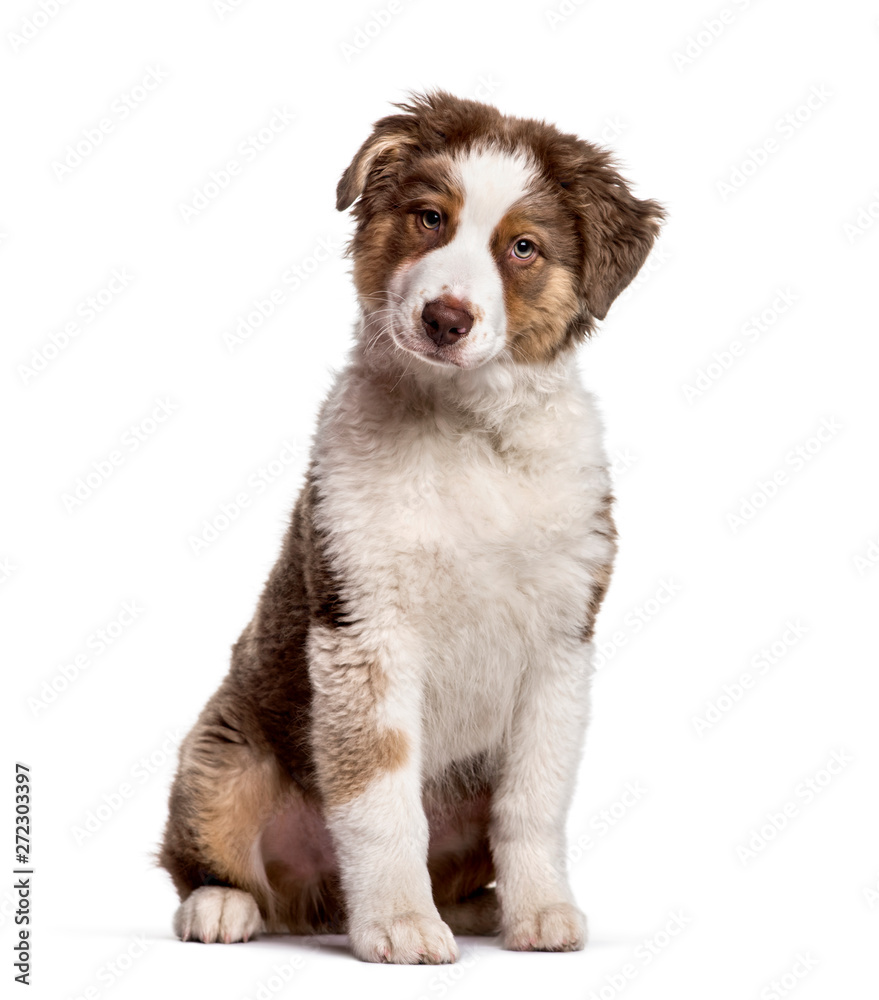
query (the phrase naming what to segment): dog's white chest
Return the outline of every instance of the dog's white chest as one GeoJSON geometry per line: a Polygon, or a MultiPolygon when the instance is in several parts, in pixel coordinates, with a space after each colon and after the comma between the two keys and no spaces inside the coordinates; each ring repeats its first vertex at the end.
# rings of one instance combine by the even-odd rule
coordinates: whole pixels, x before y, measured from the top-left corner
{"type": "Polygon", "coordinates": [[[599,444],[580,443],[576,450],[538,427],[528,447],[517,448],[484,434],[417,420],[371,439],[369,446],[337,463],[325,486],[335,536],[342,539],[343,586],[357,595],[357,616],[373,629],[379,642],[384,630],[405,631],[410,664],[423,686],[423,748],[428,771],[440,770],[452,757],[473,754],[497,745],[508,725],[522,674],[541,667],[541,659],[562,632],[573,636],[583,628],[590,589],[594,521],[606,484],[593,480],[603,459],[599,444]]]}

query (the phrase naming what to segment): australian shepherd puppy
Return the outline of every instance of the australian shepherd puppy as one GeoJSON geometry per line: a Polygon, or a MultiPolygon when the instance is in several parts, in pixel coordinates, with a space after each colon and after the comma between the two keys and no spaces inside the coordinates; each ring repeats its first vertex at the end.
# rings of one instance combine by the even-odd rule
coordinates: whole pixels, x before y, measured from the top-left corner
{"type": "Polygon", "coordinates": [[[339,181],[337,209],[353,208],[356,226],[350,249],[360,310],[351,357],[321,409],[308,471],[281,550],[251,621],[233,648],[231,668],[181,748],[161,857],[181,897],[174,930],[184,941],[243,942],[260,931],[346,932],[354,953],[364,961],[450,963],[458,954],[453,934],[499,934],[509,949],[559,951],[582,948],[587,928],[567,882],[564,831],[589,705],[591,635],[615,557],[615,534],[600,422],[576,371],[575,350],[645,261],[663,215],[659,204],[633,197],[605,151],[543,122],[506,117],[492,107],[434,91],[380,120],[339,181]]]}

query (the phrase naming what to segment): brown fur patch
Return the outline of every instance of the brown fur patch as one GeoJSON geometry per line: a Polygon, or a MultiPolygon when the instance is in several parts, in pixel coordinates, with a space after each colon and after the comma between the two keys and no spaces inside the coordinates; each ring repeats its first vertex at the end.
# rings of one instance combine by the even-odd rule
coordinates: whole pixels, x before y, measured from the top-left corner
{"type": "Polygon", "coordinates": [[[520,363],[551,359],[565,346],[569,346],[567,335],[569,325],[578,311],[577,274],[579,259],[576,229],[572,218],[562,210],[561,201],[544,188],[525,197],[504,216],[493,234],[491,245],[503,280],[507,329],[507,342],[514,359],[520,363]],[[538,248],[535,256],[527,262],[520,262],[511,256],[511,247],[520,239],[529,239],[538,248]]]}
{"type": "Polygon", "coordinates": [[[169,870],[182,899],[200,885],[231,885],[251,892],[263,911],[270,905],[258,853],[258,841],[263,826],[281,807],[292,786],[268,748],[245,734],[250,727],[241,713],[228,679],[210,701],[181,747],[179,767],[172,790],[169,815],[160,861],[169,870]]]}
{"type": "Polygon", "coordinates": [[[441,917],[455,935],[480,936],[488,936],[498,934],[501,928],[501,918],[500,909],[495,887],[482,887],[460,901],[446,903],[438,902],[437,907],[441,917]]]}
{"type": "Polygon", "coordinates": [[[463,203],[463,195],[454,182],[451,163],[445,155],[417,159],[404,169],[401,163],[391,185],[390,179],[377,188],[373,185],[368,196],[373,207],[367,223],[354,236],[349,251],[354,261],[353,277],[359,296],[373,308],[385,304],[386,290],[392,274],[405,261],[413,261],[453,239],[463,203]],[[423,228],[418,221],[420,212],[429,209],[440,212],[443,220],[439,229],[431,231],[423,228]]]}
{"type": "Polygon", "coordinates": [[[325,803],[331,806],[343,804],[363,793],[372,781],[383,774],[403,767],[409,759],[410,750],[407,735],[398,729],[380,730],[369,724],[361,724],[352,719],[352,725],[341,730],[318,724],[315,741],[319,756],[319,770],[322,778],[321,788],[325,803]]]}
{"type": "Polygon", "coordinates": [[[442,918],[456,934],[491,935],[499,932],[500,915],[495,890],[489,886],[496,879],[489,841],[491,782],[485,760],[478,757],[454,765],[424,792],[424,802],[431,833],[428,857],[428,867],[434,899],[442,918]]]}
{"type": "Polygon", "coordinates": [[[190,793],[199,804],[201,817],[200,838],[214,870],[235,885],[250,889],[254,886],[254,848],[262,828],[279,806],[285,790],[277,765],[272,757],[256,758],[249,750],[239,749],[221,761],[214,760],[212,772],[201,772],[189,788],[190,793]]]}
{"type": "Polygon", "coordinates": [[[492,882],[495,876],[489,844],[489,831],[491,800],[491,774],[486,759],[481,755],[451,764],[445,772],[423,790],[423,802],[430,829],[430,841],[428,853],[428,867],[436,905],[457,903],[492,882]]]}
{"type": "Polygon", "coordinates": [[[596,515],[596,533],[605,537],[611,545],[611,557],[608,562],[593,568],[592,572],[594,580],[586,611],[586,619],[582,634],[584,641],[591,641],[593,637],[595,622],[610,582],[613,565],[613,559],[617,546],[617,533],[612,513],[613,496],[609,494],[603,498],[603,505],[596,515]]]}
{"type": "Polygon", "coordinates": [[[513,357],[518,362],[548,361],[568,345],[567,328],[577,309],[577,300],[574,282],[570,273],[560,266],[547,262],[542,262],[541,272],[535,280],[527,276],[528,283],[523,289],[521,281],[508,280],[503,283],[507,318],[507,342],[513,357]]]}

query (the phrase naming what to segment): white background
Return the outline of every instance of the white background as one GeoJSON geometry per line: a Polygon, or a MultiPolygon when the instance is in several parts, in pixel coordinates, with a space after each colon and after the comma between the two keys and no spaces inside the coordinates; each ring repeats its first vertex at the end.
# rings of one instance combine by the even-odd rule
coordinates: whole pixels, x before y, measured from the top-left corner
{"type": "Polygon", "coordinates": [[[875,996],[879,906],[876,606],[879,578],[876,453],[879,166],[876,121],[879,12],[873,3],[843,0],[820,10],[788,0],[659,3],[407,1],[370,26],[387,1],[318,4],[71,0],[46,17],[34,0],[3,4],[0,247],[3,455],[0,592],[6,696],[2,918],[3,990],[13,981],[13,760],[30,765],[34,792],[33,997],[52,998],[428,996],[772,998],[875,996]],[[577,955],[509,954],[492,941],[465,940],[462,963],[449,969],[372,967],[352,959],[340,937],[316,946],[286,937],[233,947],[180,945],[169,932],[176,894],[149,856],[160,840],[174,747],[226,670],[229,648],[250,616],[298,488],[316,408],[345,351],[356,310],[346,261],[319,248],[341,244],[349,223],[333,210],[335,183],[374,121],[408,90],[437,85],[551,122],[614,147],[637,193],[665,204],[670,218],[646,272],[581,352],[584,380],[601,398],[610,449],[616,456],[620,557],[596,635],[604,650],[570,830],[572,878],[592,928],[589,947],[577,955]],[[223,337],[277,289],[285,300],[233,350],[223,337]],[[191,544],[240,492],[250,504],[199,553],[191,544]],[[233,159],[241,170],[195,214],[182,209],[233,159]],[[83,502],[64,501],[88,475],[96,486],[83,502]],[[109,284],[118,277],[91,320],[87,300],[109,284]],[[282,276],[295,265],[306,276],[295,289],[282,276]],[[247,138],[276,126],[258,153],[247,138]],[[65,171],[68,144],[86,153],[65,171]],[[108,119],[100,145],[85,138],[108,119]]]}

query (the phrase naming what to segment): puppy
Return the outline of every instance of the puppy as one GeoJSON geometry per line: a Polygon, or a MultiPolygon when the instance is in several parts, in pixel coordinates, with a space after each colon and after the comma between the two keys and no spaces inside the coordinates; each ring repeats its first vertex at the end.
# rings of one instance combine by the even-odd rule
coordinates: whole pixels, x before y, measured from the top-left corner
{"type": "Polygon", "coordinates": [[[160,860],[181,895],[174,928],[182,940],[245,941],[259,931],[346,932],[354,954],[368,962],[449,963],[459,954],[452,934],[500,934],[509,949],[560,951],[582,948],[587,927],[566,879],[564,829],[587,715],[592,628],[609,580],[616,544],[600,421],[576,374],[575,351],[644,263],[664,215],[658,203],[633,198],[606,152],[542,122],[506,117],[490,106],[434,91],[380,120],[339,181],[337,209],[352,208],[357,227],[349,247],[361,312],[350,357],[320,412],[310,465],[280,552],[251,621],[233,648],[230,671],[182,745],[160,860]]]}

